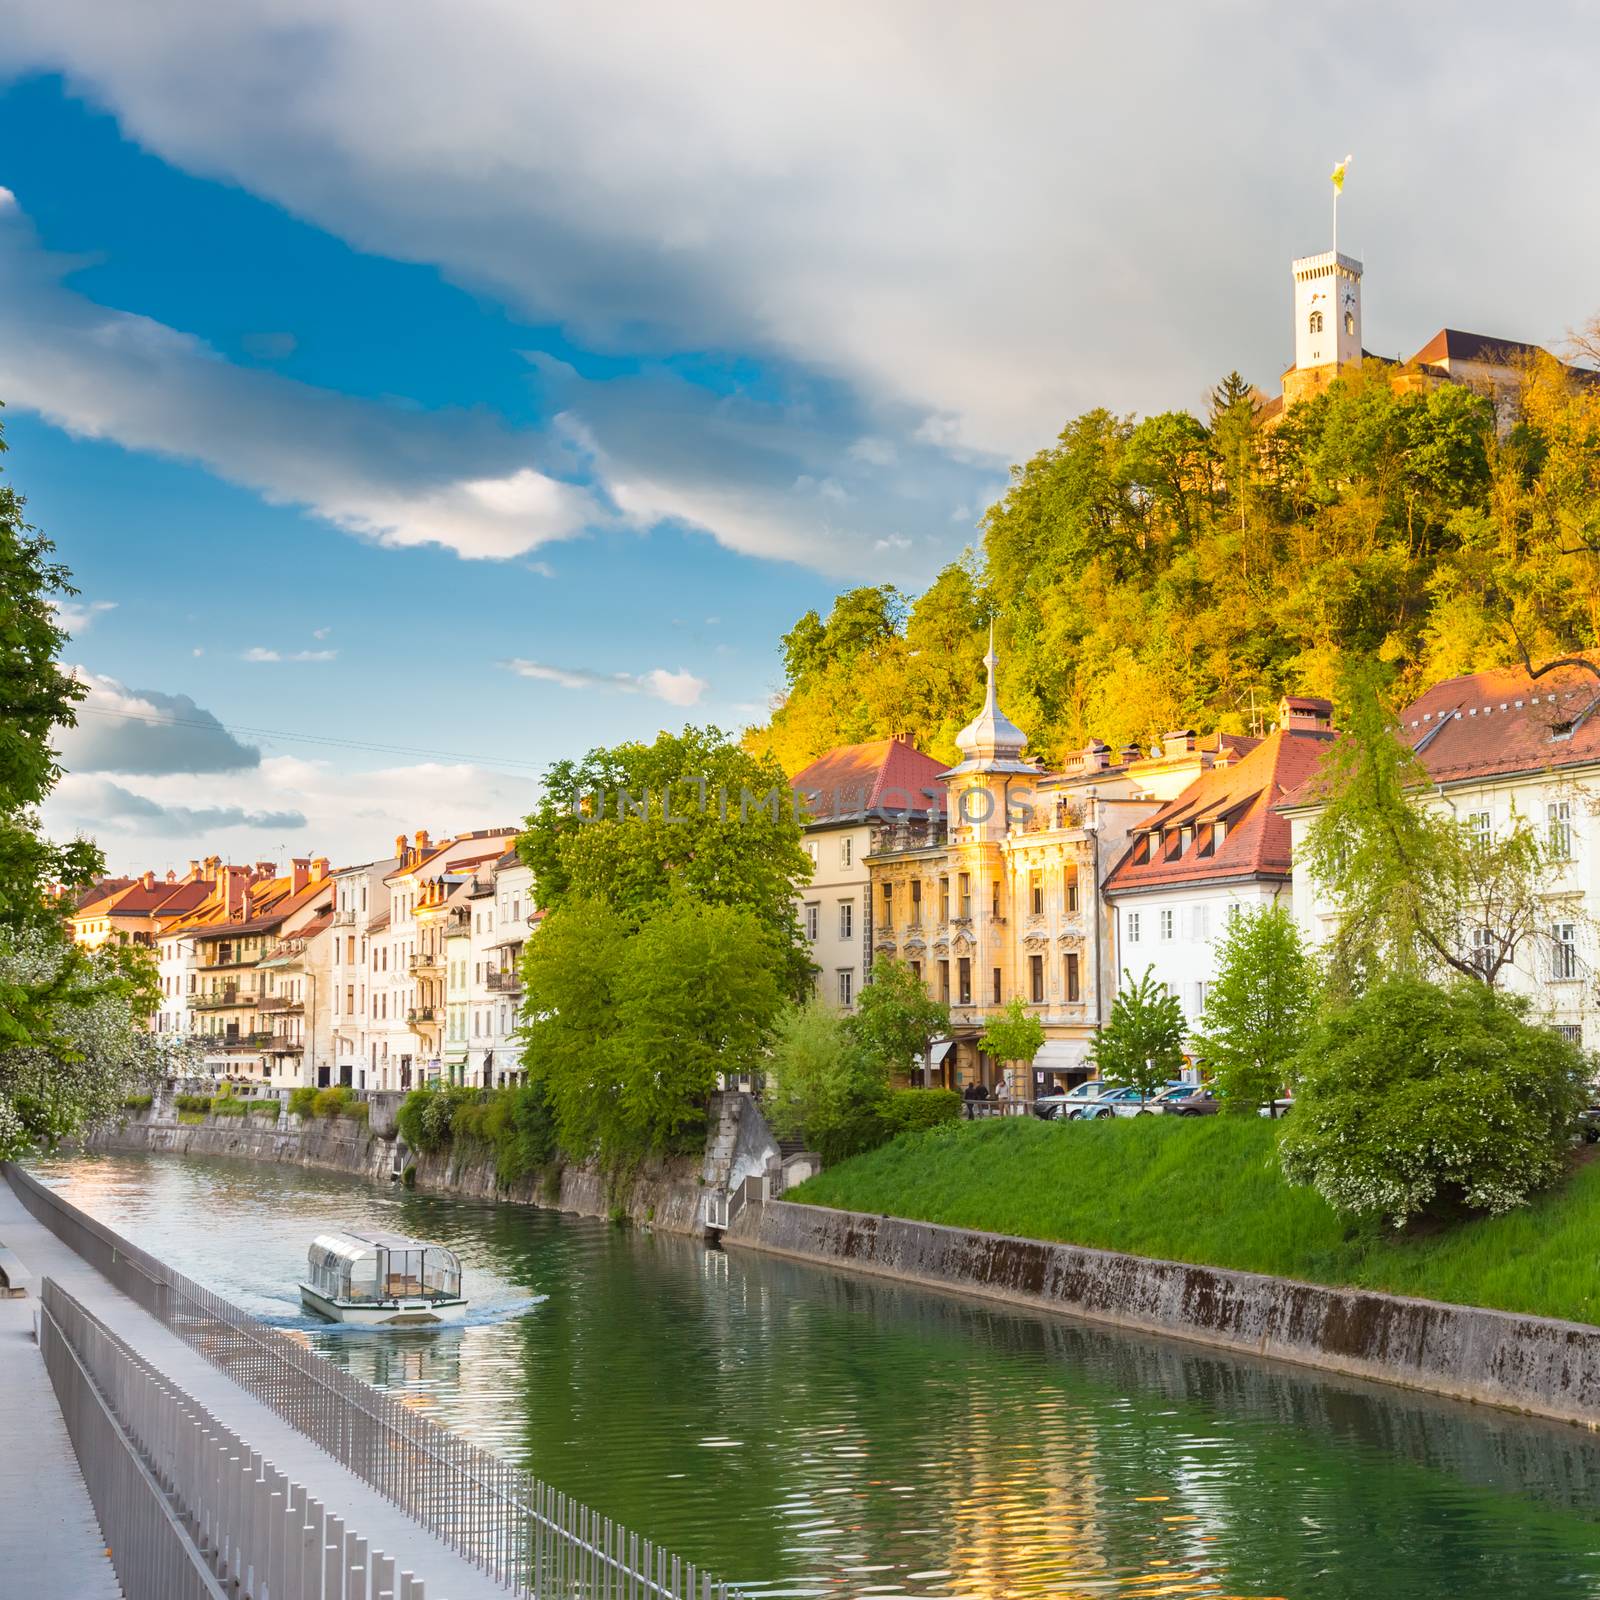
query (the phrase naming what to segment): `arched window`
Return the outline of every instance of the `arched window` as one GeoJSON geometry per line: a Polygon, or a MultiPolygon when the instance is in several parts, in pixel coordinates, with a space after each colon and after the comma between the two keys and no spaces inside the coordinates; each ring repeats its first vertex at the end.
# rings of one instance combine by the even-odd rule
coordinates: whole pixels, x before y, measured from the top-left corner
{"type": "Polygon", "coordinates": [[[1352,311],[1346,311],[1344,315],[1344,326],[1346,335],[1354,337],[1355,332],[1355,319],[1352,311]]]}
{"type": "Polygon", "coordinates": [[[1319,310],[1313,310],[1309,317],[1309,332],[1313,334],[1320,334],[1323,330],[1323,313],[1319,310]]]}

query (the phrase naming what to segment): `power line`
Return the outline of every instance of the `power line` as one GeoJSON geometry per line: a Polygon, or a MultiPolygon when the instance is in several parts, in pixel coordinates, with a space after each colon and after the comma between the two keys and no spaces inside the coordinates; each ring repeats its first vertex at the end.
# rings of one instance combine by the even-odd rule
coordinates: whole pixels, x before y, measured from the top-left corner
{"type": "Polygon", "coordinates": [[[123,711],[81,704],[76,709],[79,715],[88,714],[137,722],[153,726],[184,727],[213,732],[220,730],[232,734],[395,755],[403,755],[441,761],[452,761],[531,772],[543,770],[537,764],[498,757],[475,756],[368,741],[354,740],[208,720],[123,711]]]}

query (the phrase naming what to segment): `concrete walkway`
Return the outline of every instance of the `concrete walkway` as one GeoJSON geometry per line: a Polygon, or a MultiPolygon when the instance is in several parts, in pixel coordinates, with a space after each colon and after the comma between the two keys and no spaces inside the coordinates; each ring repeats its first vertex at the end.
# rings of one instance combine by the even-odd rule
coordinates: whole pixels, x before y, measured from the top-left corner
{"type": "MultiPolygon", "coordinates": [[[[0,1239],[40,1281],[49,1275],[119,1336],[287,1477],[300,1483],[350,1529],[425,1583],[429,1600],[504,1600],[505,1589],[467,1562],[194,1351],[91,1267],[25,1210],[4,1179],[0,1177],[0,1239]]],[[[12,1437],[10,1416],[29,1371],[18,1361],[16,1386],[0,1352],[0,1551],[6,1550],[12,1532],[38,1532],[37,1515],[29,1508],[30,1486],[38,1481],[26,1422],[12,1437]]],[[[37,1407],[47,1401],[97,1542],[100,1538],[40,1354],[30,1347],[37,1407]]],[[[114,1581],[104,1591],[87,1586],[33,1587],[15,1582],[14,1573],[0,1564],[0,1594],[66,1600],[121,1594],[114,1581]]],[[[25,1321],[32,1318],[35,1300],[0,1301],[0,1307],[22,1307],[25,1321]]]]}
{"type": "Polygon", "coordinates": [[[122,1595],[67,1430],[32,1330],[37,1302],[32,1295],[25,1299],[0,1299],[0,1593],[38,1600],[119,1600],[122,1595]]]}

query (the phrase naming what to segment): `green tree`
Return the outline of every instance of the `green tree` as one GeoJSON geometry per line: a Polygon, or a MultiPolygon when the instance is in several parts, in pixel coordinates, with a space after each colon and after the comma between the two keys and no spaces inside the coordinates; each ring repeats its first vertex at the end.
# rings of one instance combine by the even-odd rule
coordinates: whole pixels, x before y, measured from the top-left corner
{"type": "Polygon", "coordinates": [[[871,981],[861,989],[857,1008],[848,1025],[864,1048],[892,1075],[908,1072],[914,1057],[925,1055],[931,1043],[950,1032],[949,1007],[928,995],[925,985],[907,963],[880,955],[874,963],[871,981]]]}
{"type": "Polygon", "coordinates": [[[890,1132],[886,1122],[889,1094],[885,1058],[868,1050],[848,1019],[815,994],[799,1005],[788,1007],[778,1020],[768,1066],[768,1117],[775,1132],[784,1137],[802,1137],[829,1165],[883,1142],[890,1132]]]}
{"type": "Polygon", "coordinates": [[[1123,971],[1124,984],[1115,998],[1105,1026],[1097,1033],[1089,1055],[1100,1077],[1110,1084],[1136,1087],[1142,1100],[1153,1094],[1166,1082],[1176,1077],[1183,1065],[1182,1042],[1186,1028],[1179,1000],[1154,975],[1150,966],[1136,982],[1129,971],[1123,971]]]}
{"type": "Polygon", "coordinates": [[[72,725],[85,687],[61,669],[57,656],[68,636],[58,625],[57,601],[74,593],[66,568],[53,560],[53,546],[23,519],[23,501],[7,483],[0,483],[0,1159],[48,1147],[116,1113],[127,1096],[148,1087],[156,1074],[183,1064],[182,1052],[138,1026],[155,1007],[155,972],[144,953],[109,949],[89,957],[68,942],[62,916],[64,895],[92,881],[104,868],[100,853],[86,840],[58,846],[42,835],[33,808],[48,795],[61,773],[51,739],[56,729],[72,725]]]}
{"type": "Polygon", "coordinates": [[[1289,1064],[1300,1047],[1315,1012],[1316,974],[1288,907],[1278,902],[1244,910],[1229,920],[1216,955],[1216,977],[1209,987],[1198,1043],[1215,1075],[1227,1111],[1248,1113],[1275,1099],[1288,1079],[1289,1064]]]}
{"type": "Polygon", "coordinates": [[[650,907],[636,926],[610,906],[595,900],[569,900],[546,915],[538,935],[524,947],[523,1059],[531,1081],[543,1086],[561,1148],[576,1159],[595,1157],[608,1171],[622,1169],[644,1156],[676,1148],[690,1129],[699,1132],[718,1073],[750,1068],[760,1059],[781,1004],[778,961],[763,923],[749,910],[700,902],[683,893],[650,907]]]}
{"type": "Polygon", "coordinates": [[[1525,1000],[1461,978],[1444,988],[1410,976],[1374,983],[1360,998],[1322,1018],[1307,1037],[1294,1068],[1299,1093],[1279,1149],[1288,1181],[1314,1186],[1335,1208],[1360,1215],[1381,1216],[1399,1226],[1421,1215],[1507,1211],[1561,1178],[1589,1067],[1580,1051],[1550,1029],[1529,1024],[1525,1000]]]}
{"type": "Polygon", "coordinates": [[[1025,1075],[1030,1074],[1033,1061],[1045,1042],[1044,1029],[1038,1018],[1029,1012],[1018,997],[1014,996],[1002,1011],[987,1017],[985,1028],[979,1040],[979,1049],[997,1063],[1019,1062],[1023,1065],[1025,1075]]]}
{"type": "Polygon", "coordinates": [[[652,744],[632,743],[592,751],[581,761],[560,760],[547,773],[540,804],[519,841],[519,853],[534,871],[542,905],[556,911],[571,901],[602,901],[635,924],[654,907],[681,893],[706,903],[747,911],[766,929],[761,948],[779,962],[783,991],[797,997],[808,988],[813,970],[794,917],[793,892],[811,873],[787,779],[777,761],[752,755],[715,728],[686,728],[677,734],[662,732],[652,744]]]}
{"type": "Polygon", "coordinates": [[[1316,781],[1327,803],[1308,831],[1297,866],[1311,874],[1331,895],[1339,914],[1327,951],[1329,975],[1337,993],[1350,996],[1379,974],[1425,977],[1447,972],[1496,987],[1522,947],[1541,938],[1548,915],[1547,887],[1563,843],[1519,816],[1492,836],[1474,832],[1451,810],[1430,802],[1431,780],[1400,734],[1373,669],[1350,672],[1345,737],[1332,746],[1316,781]]]}

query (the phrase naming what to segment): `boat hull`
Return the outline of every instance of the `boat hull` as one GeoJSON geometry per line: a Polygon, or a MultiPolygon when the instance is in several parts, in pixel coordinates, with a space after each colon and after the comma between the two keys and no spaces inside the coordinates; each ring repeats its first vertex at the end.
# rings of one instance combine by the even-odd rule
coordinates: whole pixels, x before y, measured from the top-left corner
{"type": "Polygon", "coordinates": [[[329,1320],[364,1326],[429,1326],[459,1323],[465,1319],[468,1301],[464,1298],[446,1299],[406,1298],[377,1302],[349,1302],[333,1299],[305,1284],[300,1284],[302,1302],[308,1309],[329,1320]]]}

